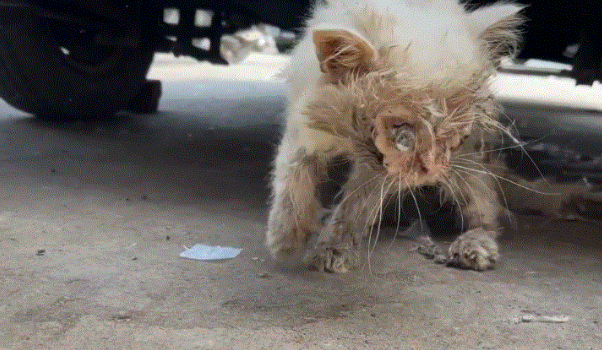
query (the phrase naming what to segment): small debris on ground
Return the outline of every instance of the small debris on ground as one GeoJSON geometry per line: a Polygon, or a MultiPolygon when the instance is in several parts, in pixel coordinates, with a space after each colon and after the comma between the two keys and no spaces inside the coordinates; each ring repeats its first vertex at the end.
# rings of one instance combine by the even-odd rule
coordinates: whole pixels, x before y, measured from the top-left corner
{"type": "Polygon", "coordinates": [[[446,264],[449,262],[449,258],[447,256],[439,254],[434,257],[434,262],[438,264],[446,264]]]}
{"type": "Polygon", "coordinates": [[[46,252],[45,249],[38,249],[36,253],[36,255],[41,256],[45,255],[46,252]]]}
{"type": "Polygon", "coordinates": [[[416,251],[425,257],[425,258],[434,260],[438,264],[445,264],[449,262],[449,257],[443,253],[437,244],[431,238],[432,235],[425,221],[416,220],[413,224],[402,232],[399,236],[415,241],[418,244],[410,251],[416,251]]]}
{"type": "Polygon", "coordinates": [[[113,315],[112,319],[115,320],[119,321],[123,321],[128,322],[132,320],[132,316],[129,312],[125,311],[121,311],[115,315],[113,315]]]}
{"type": "Polygon", "coordinates": [[[448,262],[448,257],[442,252],[438,246],[430,237],[426,236],[421,236],[416,239],[418,245],[413,249],[428,259],[433,259],[436,263],[440,264],[444,264],[448,262]]]}
{"type": "Polygon", "coordinates": [[[545,316],[530,314],[526,314],[518,318],[516,323],[533,323],[537,322],[542,323],[565,323],[569,321],[570,317],[565,315],[545,316]]]}
{"type": "Polygon", "coordinates": [[[237,248],[216,246],[210,246],[202,244],[197,244],[190,248],[184,247],[186,250],[179,254],[180,257],[198,260],[217,260],[230,259],[234,258],[239,255],[242,250],[241,248],[237,248]]]}
{"type": "Polygon", "coordinates": [[[270,274],[266,272],[262,272],[262,273],[257,274],[257,277],[262,278],[270,278],[271,276],[270,274]]]}

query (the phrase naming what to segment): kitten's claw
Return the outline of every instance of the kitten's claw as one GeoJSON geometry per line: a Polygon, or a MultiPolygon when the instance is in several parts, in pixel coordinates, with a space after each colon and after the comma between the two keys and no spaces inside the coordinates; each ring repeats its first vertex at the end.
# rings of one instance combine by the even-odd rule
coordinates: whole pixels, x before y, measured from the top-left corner
{"type": "Polygon", "coordinates": [[[323,247],[311,252],[306,256],[305,262],[321,271],[325,271],[337,273],[346,273],[358,267],[360,262],[359,251],[352,249],[338,249],[330,247],[323,247]]]}
{"type": "Polygon", "coordinates": [[[494,238],[496,232],[486,231],[481,228],[477,228],[466,232],[458,237],[449,248],[450,264],[479,271],[483,271],[494,267],[495,263],[499,257],[498,246],[494,238]]]}

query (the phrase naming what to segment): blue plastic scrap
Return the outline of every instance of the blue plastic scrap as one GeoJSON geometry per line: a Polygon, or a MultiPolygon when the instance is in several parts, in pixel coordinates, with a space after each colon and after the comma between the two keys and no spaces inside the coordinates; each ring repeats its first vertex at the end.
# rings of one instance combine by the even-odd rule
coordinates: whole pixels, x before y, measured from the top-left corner
{"type": "Polygon", "coordinates": [[[185,258],[199,260],[217,260],[230,259],[234,258],[239,255],[243,248],[238,248],[215,246],[210,246],[202,244],[197,244],[192,247],[185,250],[178,256],[185,258]]]}

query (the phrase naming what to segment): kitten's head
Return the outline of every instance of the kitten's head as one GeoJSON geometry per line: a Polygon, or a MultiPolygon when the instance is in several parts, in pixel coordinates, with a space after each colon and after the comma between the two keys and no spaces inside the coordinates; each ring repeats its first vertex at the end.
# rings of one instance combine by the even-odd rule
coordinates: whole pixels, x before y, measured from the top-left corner
{"type": "MultiPolygon", "coordinates": [[[[365,28],[362,32],[346,29],[319,28],[313,30],[313,39],[322,72],[322,78],[316,99],[309,107],[310,126],[335,134],[351,142],[357,160],[364,162],[409,186],[435,184],[448,177],[452,157],[475,128],[484,129],[498,126],[496,119],[496,106],[487,87],[487,81],[502,57],[510,53],[518,44],[517,26],[521,23],[518,14],[521,6],[502,4],[479,9],[470,13],[462,11],[448,27],[435,24],[445,37],[450,36],[449,31],[454,29],[452,43],[457,43],[465,51],[458,53],[458,47],[448,49],[448,61],[437,66],[425,60],[423,47],[436,41],[430,38],[403,46],[391,44],[392,34],[385,40],[379,39],[387,30],[379,16],[374,14],[358,21],[356,27],[365,28]]],[[[431,50],[433,60],[445,61],[445,49],[438,48],[431,50]]],[[[429,35],[440,35],[428,29],[429,35]]]]}

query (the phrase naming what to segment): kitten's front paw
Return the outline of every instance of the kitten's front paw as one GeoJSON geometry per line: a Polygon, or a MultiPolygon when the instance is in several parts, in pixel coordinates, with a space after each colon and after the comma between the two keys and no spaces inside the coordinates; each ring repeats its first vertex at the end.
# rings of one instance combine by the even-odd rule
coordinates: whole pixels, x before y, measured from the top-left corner
{"type": "Polygon", "coordinates": [[[496,262],[499,257],[498,246],[495,240],[495,232],[487,231],[481,228],[477,228],[466,232],[458,237],[452,244],[449,249],[449,254],[451,259],[450,263],[457,265],[461,267],[481,271],[493,268],[496,262]]]}
{"type": "Polygon", "coordinates": [[[281,230],[268,230],[266,234],[266,245],[273,258],[280,258],[294,255],[305,248],[305,246],[308,234],[297,229],[291,229],[288,231],[281,230]]]}
{"type": "Polygon", "coordinates": [[[340,249],[331,247],[324,246],[317,248],[306,256],[305,261],[310,265],[321,271],[325,271],[337,273],[345,273],[358,267],[360,262],[359,250],[351,248],[344,248],[340,249]]]}

